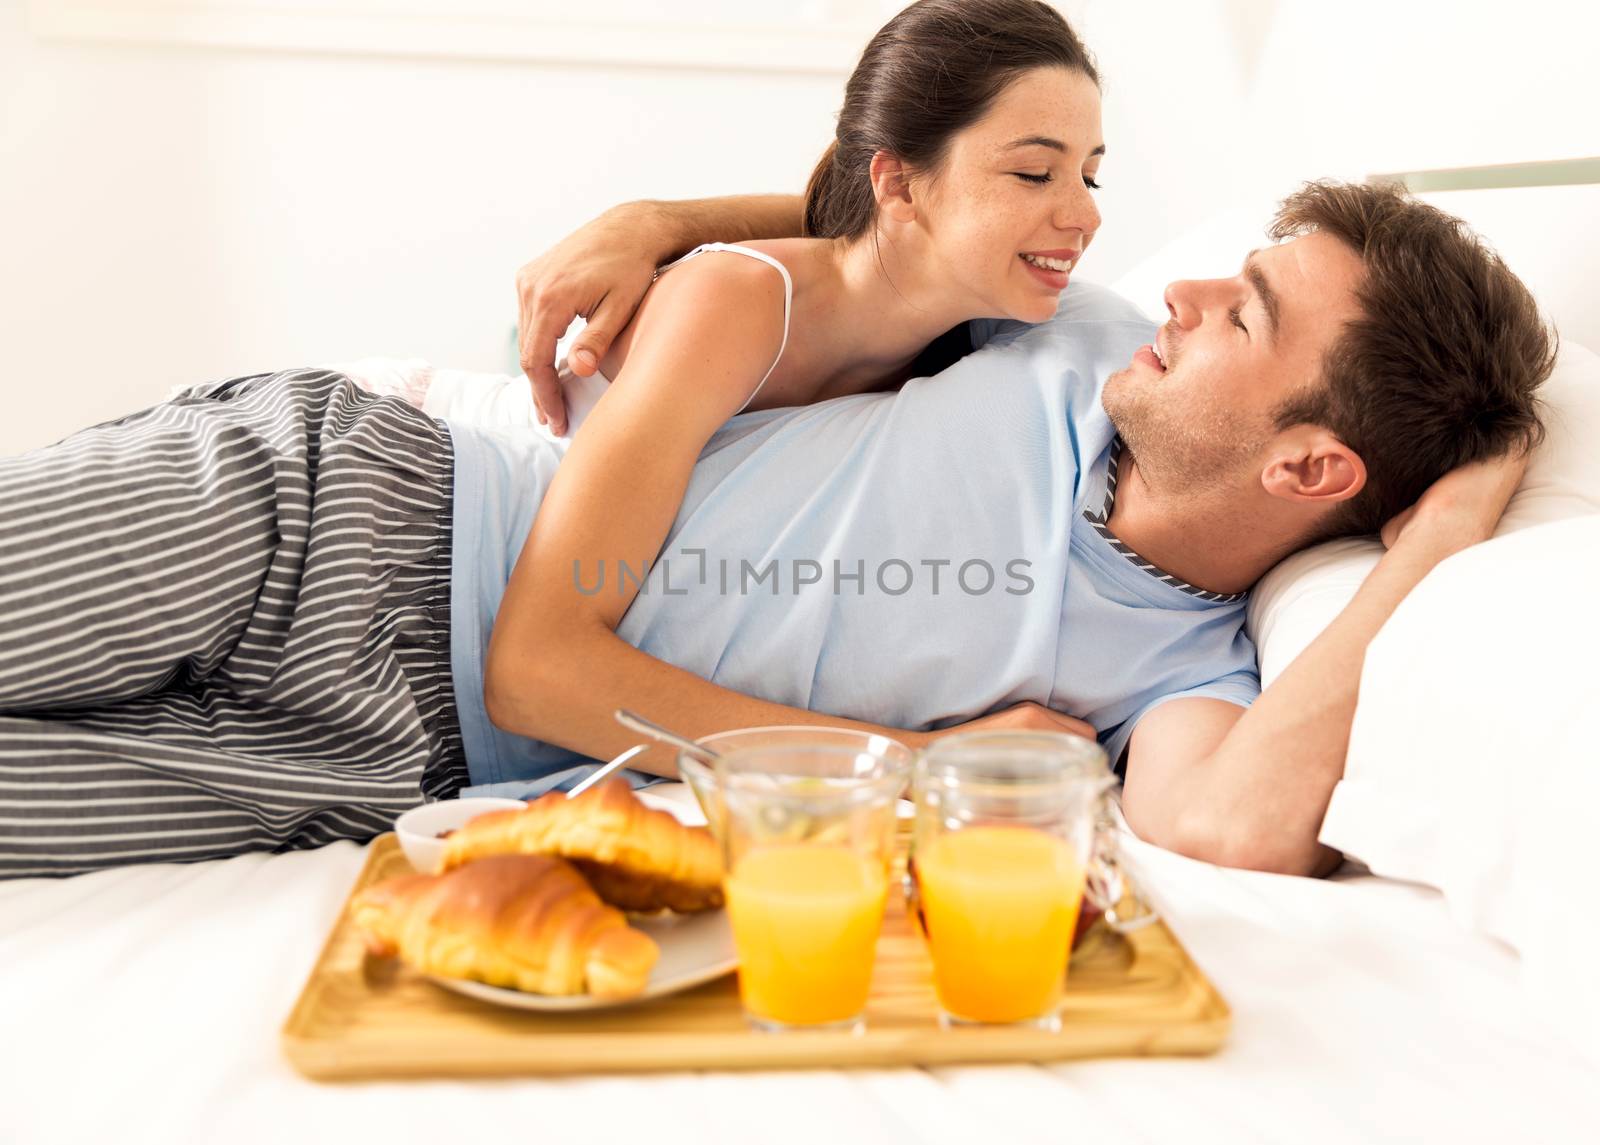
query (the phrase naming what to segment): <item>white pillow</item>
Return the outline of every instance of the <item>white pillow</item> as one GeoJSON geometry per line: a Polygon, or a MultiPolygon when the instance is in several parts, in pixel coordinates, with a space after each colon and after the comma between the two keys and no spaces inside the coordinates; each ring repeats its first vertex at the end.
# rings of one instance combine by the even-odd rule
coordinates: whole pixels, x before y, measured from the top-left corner
{"type": "Polygon", "coordinates": [[[1319,837],[1328,845],[1360,858],[1377,874],[1438,887],[1460,923],[1511,944],[1519,953],[1524,984],[1590,1060],[1600,1067],[1600,983],[1591,966],[1600,941],[1600,917],[1593,888],[1595,818],[1600,809],[1600,608],[1595,569],[1600,568],[1600,514],[1524,528],[1444,561],[1403,603],[1368,650],[1344,777],[1336,787],[1319,837]]]}
{"type": "MultiPolygon", "coordinates": [[[[1591,879],[1593,822],[1600,807],[1600,594],[1600,358],[1580,345],[1565,344],[1542,394],[1547,435],[1491,541],[1448,560],[1411,593],[1368,650],[1344,777],[1335,789],[1320,841],[1363,861],[1377,874],[1438,887],[1463,925],[1507,942],[1520,953],[1526,987],[1592,1062],[1600,1067],[1600,988],[1588,966],[1600,934],[1591,879]]],[[[1377,563],[1375,548],[1358,558],[1303,554],[1268,574],[1255,600],[1262,666],[1286,663],[1354,593],[1359,563],[1377,563]]]]}
{"type": "Polygon", "coordinates": [[[1497,535],[1575,516],[1600,513],[1600,356],[1575,342],[1562,343],[1553,374],[1540,391],[1547,439],[1531,460],[1526,477],[1506,513],[1497,535]]]}
{"type": "Polygon", "coordinates": [[[527,430],[565,447],[609,385],[599,374],[580,379],[561,369],[568,417],[567,433],[559,437],[538,422],[529,380],[522,374],[495,374],[438,367],[421,359],[370,358],[331,364],[326,367],[344,373],[362,388],[381,395],[400,397],[434,417],[491,429],[527,430]]]}

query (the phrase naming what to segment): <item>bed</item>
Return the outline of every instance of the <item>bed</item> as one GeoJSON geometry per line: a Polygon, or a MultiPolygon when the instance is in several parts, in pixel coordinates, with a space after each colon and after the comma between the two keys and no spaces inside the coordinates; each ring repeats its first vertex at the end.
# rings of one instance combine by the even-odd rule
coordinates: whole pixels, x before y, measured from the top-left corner
{"type": "Polygon", "coordinates": [[[682,1074],[553,1081],[420,1082],[322,1085],[302,1080],[279,1054],[277,1032],[362,861],[362,848],[344,843],[313,852],[117,870],[65,880],[0,883],[0,1007],[9,1034],[0,1045],[0,1141],[23,1143],[113,1141],[276,1142],[285,1140],[423,1142],[513,1131],[522,1140],[558,1143],[935,1142],[1081,1140],[1225,1142],[1580,1141],[1600,1123],[1600,1085],[1520,990],[1518,956],[1503,944],[1464,933],[1438,891],[1349,870],[1327,883],[1224,870],[1130,843],[1130,863],[1176,932],[1232,1005],[1235,1025],[1228,1045],[1212,1058],[1099,1060],[1064,1065],[776,1074],[682,1074]]]}
{"type": "MultiPolygon", "coordinates": [[[[802,1073],[707,1073],[544,1080],[320,1085],[299,1078],[279,1053],[277,1033],[364,858],[357,845],[200,864],[140,866],[67,879],[0,882],[0,1142],[357,1140],[422,1142],[493,1133],[546,1142],[958,1142],[1113,1138],[1121,1142],[1582,1141],[1600,1134],[1600,987],[1588,961],[1599,940],[1584,844],[1600,797],[1599,607],[1588,590],[1600,558],[1600,360],[1581,347],[1600,343],[1583,290],[1600,261],[1588,236],[1587,275],[1569,275],[1574,247],[1564,247],[1559,281],[1524,272],[1569,342],[1551,392],[1552,437],[1495,541],[1446,563],[1405,604],[1370,651],[1345,780],[1336,793],[1322,838],[1360,858],[1326,882],[1212,868],[1123,837],[1128,866],[1235,1012],[1230,1042],[1211,1058],[1084,1061],[1065,1065],[802,1073]]],[[[1378,553],[1357,540],[1305,553],[1275,570],[1255,594],[1250,619],[1269,681],[1346,601],[1378,553]]],[[[1212,250],[1235,262],[1261,231],[1258,211],[1200,228],[1118,284],[1134,299],[1158,305],[1161,281],[1207,267],[1212,250]]],[[[528,416],[511,386],[480,416],[503,421],[528,416]]],[[[371,366],[375,386],[413,384],[409,367],[371,366]]],[[[1592,185],[1566,221],[1572,236],[1600,204],[1592,185]]],[[[1473,219],[1476,209],[1441,194],[1441,203],[1473,219]]],[[[1514,266],[1517,237],[1501,241],[1514,266]]]]}

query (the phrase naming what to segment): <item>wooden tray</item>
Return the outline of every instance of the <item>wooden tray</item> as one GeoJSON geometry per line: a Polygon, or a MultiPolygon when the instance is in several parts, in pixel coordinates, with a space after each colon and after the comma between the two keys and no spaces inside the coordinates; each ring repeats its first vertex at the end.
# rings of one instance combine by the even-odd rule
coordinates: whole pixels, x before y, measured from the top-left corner
{"type": "MultiPolygon", "coordinates": [[[[1087,935],[1072,959],[1059,1033],[1013,1028],[939,1029],[930,966],[922,939],[910,925],[899,895],[891,894],[879,948],[864,1034],[759,1034],[746,1026],[733,975],[680,994],[618,1009],[559,1015],[505,1009],[449,992],[395,962],[369,959],[346,911],[341,914],[282,1032],[287,1058],[307,1077],[325,1080],[561,1074],[604,1072],[916,1065],[1057,1060],[1092,1056],[1202,1054],[1220,1047],[1230,1027],[1230,1009],[1160,921],[1124,937],[1098,925],[1087,935]]],[[[412,870],[391,833],[376,840],[351,894],[377,880],[412,870]]]]}

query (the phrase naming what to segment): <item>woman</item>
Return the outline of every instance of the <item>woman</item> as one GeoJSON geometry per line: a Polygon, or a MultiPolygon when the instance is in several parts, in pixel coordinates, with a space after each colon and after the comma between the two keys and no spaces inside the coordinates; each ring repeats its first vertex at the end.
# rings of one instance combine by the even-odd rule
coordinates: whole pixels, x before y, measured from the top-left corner
{"type": "MultiPolygon", "coordinates": [[[[672,524],[696,458],[715,429],[739,410],[794,405],[898,385],[928,343],[969,318],[1047,319],[1100,218],[1090,196],[1101,155],[1098,90],[1088,57],[1054,9],[1024,0],[968,4],[937,0],[909,7],[875,36],[848,84],[837,137],[810,182],[806,207],[810,236],[702,253],[667,269],[599,367],[614,383],[588,416],[547,492],[494,624],[483,687],[488,714],[500,729],[565,746],[627,747],[630,736],[610,720],[616,706],[641,706],[648,695],[688,729],[800,721],[795,712],[754,708],[685,673],[675,679],[613,635],[634,594],[578,593],[571,570],[610,557],[641,566],[654,560],[672,524]]],[[[463,718],[471,724],[476,704],[463,700],[463,718]]]]}
{"type": "MultiPolygon", "coordinates": [[[[668,269],[598,367],[612,382],[563,456],[545,443],[436,423],[395,401],[371,401],[340,375],[317,371],[225,382],[0,466],[0,544],[20,557],[0,566],[0,786],[21,797],[0,805],[0,871],[62,874],[108,864],[303,846],[376,832],[422,793],[443,797],[478,779],[474,745],[512,736],[605,757],[633,742],[610,718],[618,705],[657,714],[693,736],[737,725],[852,722],[741,696],[640,653],[614,635],[633,593],[583,594],[572,573],[586,561],[651,561],[665,539],[701,448],[730,414],[898,386],[928,342],[971,318],[1048,318],[1100,219],[1089,195],[1102,153],[1094,67],[1058,13],[1035,0],[927,0],[904,11],[875,36],[850,82],[836,140],[807,189],[809,238],[703,251],[668,269]],[[515,570],[483,557],[488,545],[510,546],[515,570]]],[[[1083,727],[1028,706],[1007,720],[1083,727]]],[[[643,765],[671,772],[663,752],[643,765]]]]}

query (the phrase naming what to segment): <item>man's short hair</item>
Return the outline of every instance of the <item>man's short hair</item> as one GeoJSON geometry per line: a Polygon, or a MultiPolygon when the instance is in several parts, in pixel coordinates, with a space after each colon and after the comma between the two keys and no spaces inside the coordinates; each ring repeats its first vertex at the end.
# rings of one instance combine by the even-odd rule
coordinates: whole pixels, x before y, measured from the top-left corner
{"type": "Polygon", "coordinates": [[[1369,474],[1364,490],[1338,508],[1316,538],[1377,532],[1387,520],[1415,502],[1430,484],[1455,467],[1504,453],[1513,446],[1532,447],[1544,436],[1536,391],[1553,369],[1557,345],[1529,291],[1492,250],[1461,221],[1392,187],[1317,181],[1307,184],[1284,201],[1269,231],[1275,241],[1316,231],[1339,238],[1361,258],[1364,273],[1356,292],[1362,315],[1348,324],[1324,357],[1322,381],[1289,398],[1277,413],[1278,429],[1308,423],[1326,427],[1363,458],[1369,474]]]}

